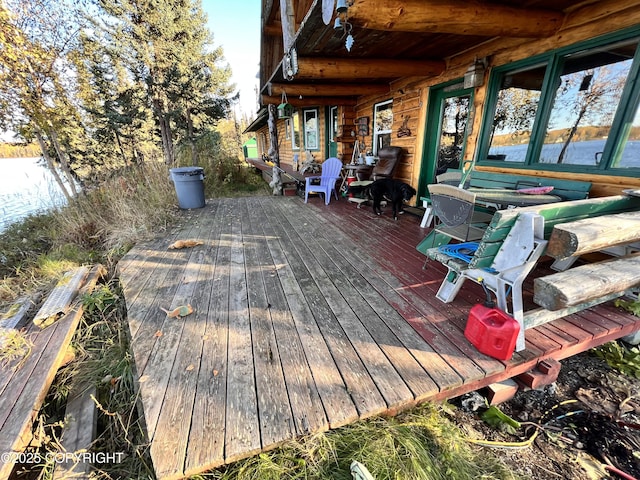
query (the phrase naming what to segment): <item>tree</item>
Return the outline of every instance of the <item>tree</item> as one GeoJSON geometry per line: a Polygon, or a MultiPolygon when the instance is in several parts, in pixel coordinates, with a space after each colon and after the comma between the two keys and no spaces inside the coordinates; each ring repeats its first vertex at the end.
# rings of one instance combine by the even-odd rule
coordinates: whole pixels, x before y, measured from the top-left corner
{"type": "Polygon", "coordinates": [[[562,78],[562,82],[558,90],[554,111],[569,112],[572,116],[572,122],[566,130],[566,136],[557,160],[558,165],[563,163],[569,146],[576,135],[578,129],[583,122],[595,122],[601,125],[611,125],[613,115],[626,80],[626,75],[619,75],[606,66],[596,68],[570,74],[562,78]]]}
{"type": "Polygon", "coordinates": [[[0,61],[0,129],[17,131],[25,139],[37,138],[44,158],[64,194],[69,198],[77,193],[75,184],[78,177],[73,169],[71,152],[82,142],[73,141],[82,130],[80,114],[73,100],[67,55],[73,49],[81,23],[72,5],[63,0],[8,0],[4,5],[0,5],[0,47],[3,54],[0,61]],[[55,166],[60,166],[67,181],[63,182],[55,166]]]}
{"type": "Polygon", "coordinates": [[[206,18],[198,1],[184,0],[169,0],[161,2],[153,0],[99,0],[99,5],[111,18],[106,24],[110,31],[113,43],[120,46],[120,51],[134,80],[145,87],[147,97],[160,135],[165,164],[172,165],[175,161],[174,141],[187,141],[193,143],[205,119],[214,121],[225,116],[228,105],[227,98],[232,90],[229,68],[218,67],[218,63],[223,59],[222,49],[212,49],[212,39],[206,28],[206,18]]]}

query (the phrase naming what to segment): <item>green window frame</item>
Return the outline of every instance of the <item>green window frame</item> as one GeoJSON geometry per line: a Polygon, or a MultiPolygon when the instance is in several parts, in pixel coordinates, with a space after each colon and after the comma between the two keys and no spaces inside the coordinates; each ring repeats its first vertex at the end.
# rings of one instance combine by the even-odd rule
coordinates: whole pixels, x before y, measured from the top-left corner
{"type": "Polygon", "coordinates": [[[477,164],[554,171],[565,171],[637,176],[640,171],[640,56],[640,29],[636,27],[624,32],[605,36],[493,69],[488,86],[487,99],[478,149],[477,164]]]}

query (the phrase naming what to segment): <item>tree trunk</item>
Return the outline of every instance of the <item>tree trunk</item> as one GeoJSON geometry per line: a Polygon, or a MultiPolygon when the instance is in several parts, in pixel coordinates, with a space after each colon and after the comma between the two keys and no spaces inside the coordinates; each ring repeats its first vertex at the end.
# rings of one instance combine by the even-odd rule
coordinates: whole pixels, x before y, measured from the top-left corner
{"type": "Polygon", "coordinates": [[[66,198],[69,202],[73,197],[67,190],[65,185],[56,169],[52,159],[48,154],[45,142],[41,133],[36,127],[35,134],[38,141],[44,158],[50,171],[59,187],[66,198]]]}
{"type": "Polygon", "coordinates": [[[190,112],[190,107],[185,108],[186,115],[188,134],[188,139],[190,146],[192,162],[192,166],[198,166],[198,158],[196,148],[195,140],[193,134],[193,124],[190,112]]]}
{"type": "Polygon", "coordinates": [[[175,157],[172,140],[171,128],[164,112],[162,103],[158,98],[153,100],[154,107],[158,120],[161,135],[164,159],[166,165],[170,166],[175,163],[175,157]]]}
{"type": "Polygon", "coordinates": [[[270,137],[270,145],[268,153],[269,157],[274,163],[272,180],[269,185],[273,190],[273,195],[282,195],[283,191],[280,166],[278,142],[276,106],[273,104],[269,104],[268,109],[269,115],[268,122],[270,137]]]}
{"type": "Polygon", "coordinates": [[[78,192],[77,191],[75,185],[75,179],[71,171],[69,163],[66,154],[63,149],[58,140],[57,133],[53,127],[49,125],[49,132],[47,132],[53,144],[55,150],[57,154],[60,165],[66,177],[71,191],[73,196],[76,196],[78,192]]]}
{"type": "Polygon", "coordinates": [[[589,105],[583,105],[574,124],[571,128],[568,136],[564,143],[558,158],[557,164],[562,164],[567,151],[568,147],[572,140],[583,117],[588,109],[589,105]]]}

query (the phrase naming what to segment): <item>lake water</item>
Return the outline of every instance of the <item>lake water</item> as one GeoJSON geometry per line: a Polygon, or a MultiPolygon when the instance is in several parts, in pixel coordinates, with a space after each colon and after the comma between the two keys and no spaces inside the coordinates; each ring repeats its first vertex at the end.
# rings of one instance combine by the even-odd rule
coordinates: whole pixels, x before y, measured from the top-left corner
{"type": "MultiPolygon", "coordinates": [[[[606,140],[591,140],[589,141],[575,142],[571,143],[567,151],[564,163],[567,164],[596,165],[605,147],[606,140]]],[[[492,147],[488,153],[492,155],[506,155],[506,161],[519,162],[524,162],[528,147],[528,143],[521,145],[492,147]]],[[[635,168],[640,167],[640,141],[631,141],[627,143],[622,155],[619,166],[621,168],[635,168]]],[[[561,151],[563,144],[558,143],[543,145],[540,156],[540,163],[555,163],[561,151]]]]}
{"type": "Polygon", "coordinates": [[[0,232],[4,230],[11,224],[33,213],[46,211],[52,207],[64,205],[66,200],[50,172],[38,158],[0,158],[0,232]]]}

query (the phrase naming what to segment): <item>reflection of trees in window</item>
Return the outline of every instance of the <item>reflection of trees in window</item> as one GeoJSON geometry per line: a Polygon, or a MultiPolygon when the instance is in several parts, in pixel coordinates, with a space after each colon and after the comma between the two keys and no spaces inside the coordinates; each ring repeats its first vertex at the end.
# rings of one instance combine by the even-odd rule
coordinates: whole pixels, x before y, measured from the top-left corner
{"type": "Polygon", "coordinates": [[[374,105],[374,114],[373,141],[374,153],[376,153],[380,148],[389,146],[391,139],[391,134],[393,122],[393,104],[391,100],[374,105]]]}
{"type": "Polygon", "coordinates": [[[445,99],[442,121],[441,122],[441,133],[439,145],[438,162],[436,174],[442,173],[449,168],[459,168],[469,113],[470,96],[461,96],[459,97],[452,97],[445,99]]]}
{"type": "Polygon", "coordinates": [[[304,121],[305,143],[305,149],[318,149],[318,124],[317,115],[318,115],[316,110],[304,110],[304,121]]]}
{"type": "Polygon", "coordinates": [[[300,128],[300,123],[298,111],[293,113],[291,121],[292,135],[292,149],[300,149],[300,141],[301,137],[300,128]]]}
{"type": "Polygon", "coordinates": [[[553,107],[547,127],[544,143],[561,145],[561,147],[547,149],[548,163],[565,163],[593,165],[596,161],[593,153],[582,152],[579,148],[570,150],[569,146],[573,143],[599,139],[603,141],[608,137],[613,120],[631,64],[631,60],[599,52],[590,55],[566,60],[563,71],[559,79],[553,107]],[[603,63],[608,59],[610,63],[603,63]]]}
{"type": "MultiPolygon", "coordinates": [[[[508,72],[503,75],[497,99],[493,120],[490,141],[489,158],[496,159],[503,159],[507,156],[500,147],[512,147],[518,145],[525,145],[529,143],[539,103],[546,65],[539,65],[527,69],[508,72]]],[[[521,149],[510,149],[508,155],[510,161],[516,161],[525,162],[526,148],[521,149]]]]}

